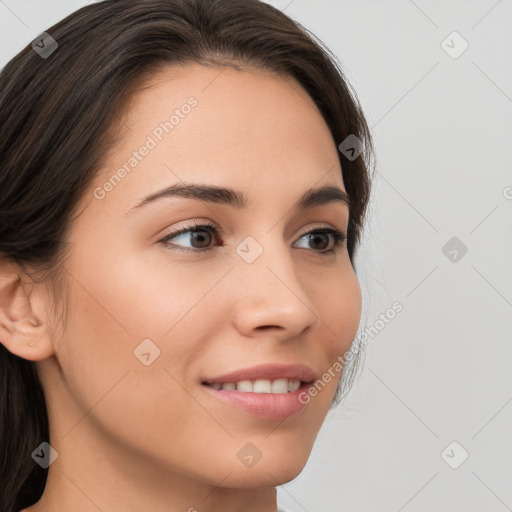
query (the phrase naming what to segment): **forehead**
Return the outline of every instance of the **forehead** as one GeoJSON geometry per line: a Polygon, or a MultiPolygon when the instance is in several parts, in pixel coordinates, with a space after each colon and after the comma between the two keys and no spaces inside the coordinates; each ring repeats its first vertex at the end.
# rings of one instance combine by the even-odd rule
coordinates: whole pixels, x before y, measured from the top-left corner
{"type": "Polygon", "coordinates": [[[135,158],[132,154],[145,145],[151,148],[130,170],[123,186],[124,192],[140,197],[143,192],[151,192],[154,186],[194,179],[244,189],[251,183],[254,194],[286,187],[295,188],[294,197],[307,188],[326,183],[336,184],[344,189],[337,149],[328,127],[314,102],[298,82],[289,77],[251,69],[238,69],[190,64],[164,68],[136,89],[122,118],[122,136],[109,157],[96,182],[104,182],[117,170],[135,158]]]}

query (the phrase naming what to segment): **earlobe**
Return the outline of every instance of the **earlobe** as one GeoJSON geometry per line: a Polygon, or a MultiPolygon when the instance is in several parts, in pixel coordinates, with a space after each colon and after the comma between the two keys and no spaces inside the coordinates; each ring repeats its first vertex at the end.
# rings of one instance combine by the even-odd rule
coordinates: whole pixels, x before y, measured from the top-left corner
{"type": "Polygon", "coordinates": [[[53,346],[47,326],[32,312],[30,299],[18,274],[13,267],[9,270],[3,261],[0,270],[0,342],[13,354],[25,359],[35,361],[47,359],[54,354],[53,346]]]}
{"type": "Polygon", "coordinates": [[[24,359],[35,361],[47,359],[53,355],[53,347],[47,331],[46,327],[37,323],[34,319],[26,318],[13,322],[3,311],[0,316],[0,342],[13,354],[24,359]]]}

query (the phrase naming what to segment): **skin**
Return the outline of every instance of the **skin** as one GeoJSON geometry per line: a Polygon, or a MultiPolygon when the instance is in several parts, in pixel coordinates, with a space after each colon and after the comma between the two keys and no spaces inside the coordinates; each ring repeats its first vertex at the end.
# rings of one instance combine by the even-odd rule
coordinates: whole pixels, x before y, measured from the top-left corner
{"type": "Polygon", "coordinates": [[[296,81],[252,69],[219,68],[191,64],[178,69],[168,68],[152,78],[150,86],[140,90],[125,117],[123,136],[79,204],[69,235],[71,253],[66,263],[68,315],[61,329],[52,320],[48,286],[17,279],[16,269],[2,264],[0,340],[12,353],[36,362],[48,402],[52,446],[59,454],[50,467],[47,486],[41,500],[24,512],[119,512],[230,511],[262,512],[277,511],[275,486],[290,481],[302,471],[338,386],[340,373],[299,413],[280,421],[257,418],[206,395],[200,379],[263,363],[305,363],[320,377],[347,350],[356,335],[361,313],[361,291],[344,243],[334,254],[320,255],[323,245],[314,246],[303,236],[312,229],[328,226],[347,231],[349,209],[338,201],[298,212],[291,207],[308,188],[329,184],[345,190],[336,145],[317,107],[296,81]],[[247,210],[185,198],[166,198],[124,214],[147,195],[181,181],[200,181],[244,191],[251,203],[247,210]],[[100,201],[92,195],[143,144],[149,133],[192,95],[199,102],[171,133],[100,201]],[[190,233],[164,244],[161,237],[192,222],[209,221],[221,230],[220,241],[205,234],[209,252],[186,253],[168,248],[171,242],[186,248],[196,247],[190,233]],[[147,337],[160,348],[160,356],[147,367],[134,356],[133,350],[147,337]],[[234,249],[249,235],[263,247],[263,253],[250,265],[234,249]],[[249,469],[235,455],[249,441],[262,453],[262,458],[249,469]]]}

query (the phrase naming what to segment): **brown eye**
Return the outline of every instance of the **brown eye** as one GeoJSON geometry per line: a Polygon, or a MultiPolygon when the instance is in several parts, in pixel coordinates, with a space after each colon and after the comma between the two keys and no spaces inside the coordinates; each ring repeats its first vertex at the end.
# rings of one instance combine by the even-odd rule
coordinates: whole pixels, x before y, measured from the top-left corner
{"type": "MultiPolygon", "coordinates": [[[[193,226],[185,226],[165,236],[160,242],[172,249],[188,252],[203,252],[211,250],[212,238],[219,238],[219,231],[213,224],[201,224],[199,225],[195,223],[193,226]],[[189,235],[189,241],[192,247],[184,247],[179,244],[169,241],[182,237],[186,239],[185,235],[189,235]]],[[[346,237],[345,233],[330,227],[315,229],[305,234],[300,238],[307,240],[308,247],[304,247],[309,250],[313,245],[313,251],[319,254],[332,254],[342,247],[346,237]],[[332,240],[332,244],[328,245],[330,240],[332,240]]]]}
{"type": "Polygon", "coordinates": [[[199,248],[200,249],[209,246],[209,239],[213,237],[210,232],[206,230],[195,230],[193,231],[187,231],[192,235],[191,239],[195,248],[199,248]]]}
{"type": "Polygon", "coordinates": [[[329,245],[329,238],[328,234],[324,233],[314,233],[307,235],[311,243],[312,241],[313,247],[314,249],[322,251],[326,249],[329,245]]]}
{"type": "Polygon", "coordinates": [[[194,227],[184,227],[165,236],[160,242],[170,246],[170,248],[189,252],[210,250],[209,246],[212,242],[212,238],[220,236],[216,227],[210,224],[201,224],[203,225],[194,224],[194,227]],[[192,247],[188,248],[175,243],[170,243],[170,240],[174,240],[181,237],[186,240],[187,237],[183,235],[188,235],[192,247]]]}
{"type": "Polygon", "coordinates": [[[309,246],[310,245],[317,246],[314,250],[320,254],[331,254],[341,247],[346,239],[346,234],[334,228],[326,227],[320,229],[316,229],[302,236],[301,239],[306,239],[309,246]],[[329,239],[332,238],[333,242],[329,250],[325,248],[329,246],[329,239]]]}

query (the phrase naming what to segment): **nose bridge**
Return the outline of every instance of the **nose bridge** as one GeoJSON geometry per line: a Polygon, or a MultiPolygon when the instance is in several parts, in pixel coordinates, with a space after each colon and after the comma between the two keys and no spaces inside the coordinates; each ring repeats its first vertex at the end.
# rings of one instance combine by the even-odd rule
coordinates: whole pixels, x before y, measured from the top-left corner
{"type": "Polygon", "coordinates": [[[244,279],[248,279],[253,285],[259,285],[253,290],[260,289],[264,284],[276,286],[278,282],[284,281],[293,288],[301,287],[296,277],[293,262],[289,250],[277,233],[277,229],[269,234],[258,234],[254,236],[247,236],[236,248],[236,252],[241,261],[237,262],[237,269],[239,273],[245,276],[244,279]]]}
{"type": "Polygon", "coordinates": [[[305,292],[300,281],[297,277],[296,271],[290,250],[279,236],[276,230],[268,234],[247,237],[237,246],[236,250],[239,260],[236,266],[236,270],[240,287],[236,299],[239,314],[243,316],[245,323],[250,322],[253,327],[264,325],[280,326],[290,330],[300,332],[307,326],[313,323],[317,317],[314,306],[305,292]]]}

